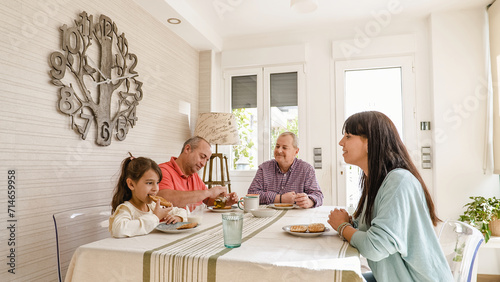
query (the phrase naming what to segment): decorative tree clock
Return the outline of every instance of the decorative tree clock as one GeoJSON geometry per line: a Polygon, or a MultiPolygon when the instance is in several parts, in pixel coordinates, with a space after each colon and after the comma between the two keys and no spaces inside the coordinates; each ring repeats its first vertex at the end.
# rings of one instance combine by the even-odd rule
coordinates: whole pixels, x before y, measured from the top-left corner
{"type": "Polygon", "coordinates": [[[119,34],[117,26],[110,18],[101,14],[97,23],[93,23],[93,15],[88,15],[84,10],[74,22],[74,26],[68,27],[65,23],[60,29],[62,34],[61,51],[52,52],[49,58],[51,83],[59,87],[57,109],[70,117],[71,127],[85,140],[91,128],[96,128],[96,144],[103,146],[107,146],[111,144],[112,135],[115,134],[116,139],[121,141],[125,139],[130,127],[134,126],[137,120],[136,113],[136,108],[143,97],[142,82],[137,80],[138,73],[135,69],[137,62],[137,56],[129,52],[128,43],[124,33],[119,34]]]}

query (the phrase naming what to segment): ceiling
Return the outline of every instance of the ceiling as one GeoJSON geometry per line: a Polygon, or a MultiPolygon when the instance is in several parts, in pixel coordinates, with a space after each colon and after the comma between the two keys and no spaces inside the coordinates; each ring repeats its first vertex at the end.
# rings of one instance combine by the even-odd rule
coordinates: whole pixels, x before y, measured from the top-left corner
{"type": "Polygon", "coordinates": [[[290,0],[133,0],[161,22],[187,41],[190,45],[199,50],[221,50],[225,39],[247,35],[268,33],[287,32],[300,29],[305,30],[355,21],[372,20],[390,13],[391,20],[425,17],[434,12],[467,9],[475,7],[485,7],[495,0],[318,0],[318,9],[311,13],[305,14],[297,13],[290,8],[290,0]],[[167,18],[179,18],[182,22],[177,25],[167,24],[167,18]]]}

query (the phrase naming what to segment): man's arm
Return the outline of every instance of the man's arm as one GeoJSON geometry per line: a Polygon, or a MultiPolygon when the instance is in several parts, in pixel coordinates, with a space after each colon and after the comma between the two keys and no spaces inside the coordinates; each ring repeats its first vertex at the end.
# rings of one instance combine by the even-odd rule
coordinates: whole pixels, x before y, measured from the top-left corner
{"type": "Polygon", "coordinates": [[[190,191],[183,191],[175,190],[174,180],[172,175],[170,173],[164,166],[160,165],[162,171],[163,177],[159,185],[159,189],[158,195],[166,199],[171,202],[174,206],[184,208],[187,204],[200,202],[201,201],[208,205],[213,205],[214,198],[215,198],[220,194],[226,192],[226,188],[218,186],[213,187],[207,190],[205,184],[196,175],[195,185],[201,185],[205,187],[205,189],[196,190],[190,191]]]}
{"type": "Polygon", "coordinates": [[[203,200],[208,197],[209,193],[207,190],[183,191],[174,190],[175,188],[173,176],[171,175],[169,170],[162,164],[160,167],[163,177],[159,184],[159,192],[156,194],[166,199],[171,202],[174,206],[184,208],[187,204],[199,202],[203,200]]]}
{"type": "Polygon", "coordinates": [[[164,174],[164,179],[161,180],[160,186],[161,190],[156,194],[171,202],[174,206],[184,208],[187,204],[200,202],[201,201],[208,205],[213,205],[214,199],[220,194],[226,192],[226,188],[220,186],[212,187],[211,189],[205,190],[183,191],[173,190],[173,182],[170,178],[170,174],[164,174]]]}
{"type": "Polygon", "coordinates": [[[161,196],[171,202],[173,206],[185,208],[187,204],[199,202],[204,200],[207,198],[216,196],[212,196],[215,190],[210,189],[208,190],[184,191],[180,191],[168,189],[164,189],[159,191],[157,195],[161,196]]]}
{"type": "MultiPolygon", "coordinates": [[[[215,197],[208,197],[204,199],[203,202],[208,206],[214,206],[215,201],[215,197]]],[[[218,196],[217,194],[216,197],[218,196]]]]}

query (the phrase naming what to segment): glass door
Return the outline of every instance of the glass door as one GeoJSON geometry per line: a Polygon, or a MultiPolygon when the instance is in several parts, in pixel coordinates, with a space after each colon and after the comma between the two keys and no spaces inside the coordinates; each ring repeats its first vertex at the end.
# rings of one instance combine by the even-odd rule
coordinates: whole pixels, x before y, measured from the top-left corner
{"type": "Polygon", "coordinates": [[[345,120],[351,115],[357,112],[375,110],[386,114],[395,124],[406,146],[417,146],[415,141],[406,142],[416,139],[416,126],[414,110],[414,80],[412,67],[413,63],[412,57],[397,57],[366,60],[343,61],[335,63],[336,93],[336,117],[337,121],[336,130],[336,139],[333,145],[336,149],[338,162],[336,174],[337,178],[337,202],[338,206],[356,207],[360,196],[360,191],[359,183],[362,172],[359,167],[345,163],[338,143],[342,136],[342,127],[345,120]]]}

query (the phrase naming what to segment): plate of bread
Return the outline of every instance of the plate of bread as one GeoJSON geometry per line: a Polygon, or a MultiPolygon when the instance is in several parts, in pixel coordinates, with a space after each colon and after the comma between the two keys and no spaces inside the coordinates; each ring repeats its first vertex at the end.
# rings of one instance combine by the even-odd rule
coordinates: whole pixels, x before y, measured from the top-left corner
{"type": "Polygon", "coordinates": [[[269,204],[268,207],[276,209],[290,209],[299,208],[299,206],[295,204],[289,203],[272,203],[274,204],[269,204]]]}
{"type": "Polygon", "coordinates": [[[215,208],[215,206],[211,206],[207,208],[210,209],[208,210],[215,212],[223,212],[221,213],[229,212],[233,212],[239,210],[237,207],[232,206],[228,206],[221,208],[215,208]]]}
{"type": "Polygon", "coordinates": [[[295,236],[304,237],[314,237],[322,235],[326,232],[328,232],[330,229],[323,224],[321,223],[312,223],[310,224],[299,224],[289,225],[282,227],[283,230],[288,233],[295,236]]]}
{"type": "Polygon", "coordinates": [[[193,222],[177,222],[179,223],[172,224],[160,223],[156,228],[156,230],[166,233],[180,233],[190,231],[197,227],[199,223],[193,222]]]}

